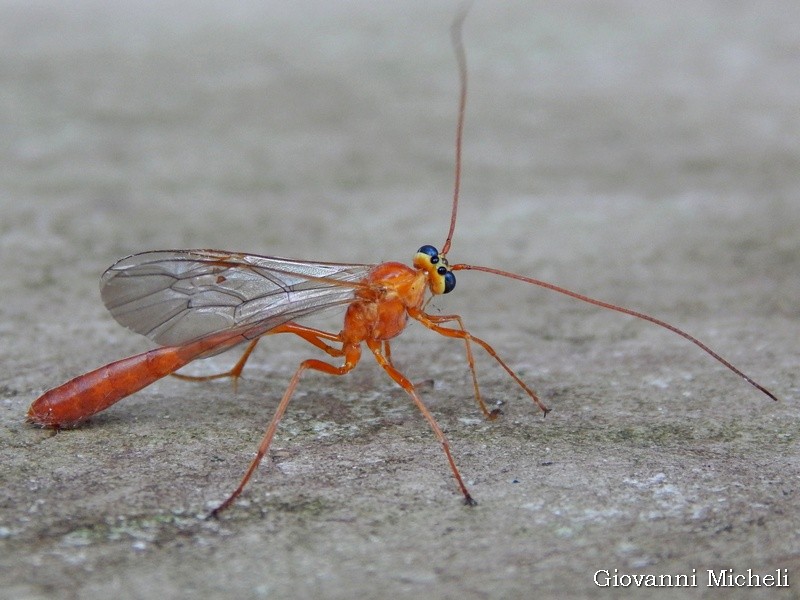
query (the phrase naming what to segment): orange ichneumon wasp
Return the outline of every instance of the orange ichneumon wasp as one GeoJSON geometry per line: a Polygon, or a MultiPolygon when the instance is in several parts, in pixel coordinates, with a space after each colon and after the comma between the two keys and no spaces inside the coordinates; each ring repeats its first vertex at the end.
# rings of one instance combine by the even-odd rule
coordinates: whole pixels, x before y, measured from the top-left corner
{"type": "Polygon", "coordinates": [[[461,33],[465,10],[453,22],[452,33],[460,77],[460,87],[455,148],[455,179],[449,230],[441,251],[428,244],[419,248],[410,266],[392,261],[374,265],[302,261],[212,250],[172,250],[147,252],[123,258],[107,270],[101,278],[101,294],[105,305],[119,323],[150,338],[161,347],[105,365],[44,393],[32,403],[27,415],[29,422],[57,429],[79,423],[129,395],[170,374],[186,379],[201,380],[229,377],[236,381],[262,335],[294,334],[342,363],[338,364],[316,359],[304,360],[295,371],[265,431],[256,454],[235,490],[209,516],[216,516],[238,498],[272,444],[272,439],[305,370],[343,376],[359,363],[364,343],[387,374],[408,394],[427,421],[441,446],[466,504],[475,504],[452,456],[447,439],[411,381],[391,361],[390,341],[403,331],[411,318],[442,336],[463,340],[477,404],[487,420],[499,416],[499,409],[490,410],[482,398],[474,366],[473,347],[478,345],[519,385],[545,415],[550,410],[488,343],[467,331],[459,315],[434,315],[424,311],[431,297],[451,292],[456,286],[455,271],[480,271],[538,286],[602,307],[654,323],[685,338],[772,399],[776,396],[696,338],[669,323],[643,313],[595,299],[534,278],[480,265],[450,264],[447,259],[455,229],[460,190],[462,142],[467,92],[467,68],[461,33]],[[244,354],[228,372],[205,376],[186,376],[175,372],[193,360],[209,357],[246,343],[244,354]],[[335,333],[302,325],[300,319],[332,307],[346,306],[343,328],[335,333]]]}

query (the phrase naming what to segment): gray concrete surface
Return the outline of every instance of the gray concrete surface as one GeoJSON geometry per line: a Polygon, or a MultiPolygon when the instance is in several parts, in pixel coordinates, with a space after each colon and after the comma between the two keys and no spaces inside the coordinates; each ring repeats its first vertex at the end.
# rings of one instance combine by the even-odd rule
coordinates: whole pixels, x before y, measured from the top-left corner
{"type": "MultiPolygon", "coordinates": [[[[697,588],[657,589],[654,597],[728,597],[731,590],[706,587],[707,568],[766,574],[788,568],[790,588],[733,590],[733,597],[799,597],[800,523],[798,516],[798,336],[800,332],[800,5],[795,2],[477,2],[465,32],[471,77],[461,217],[450,259],[511,269],[655,314],[696,334],[780,396],[774,404],[674,334],[525,285],[473,273],[461,273],[455,293],[437,300],[431,310],[461,313],[472,332],[489,340],[554,409],[546,420],[485,354],[477,357],[486,396],[504,406],[505,418],[488,424],[477,414],[460,345],[413,326],[394,344],[396,362],[422,388],[480,505],[464,508],[435,439],[410,402],[369,359],[343,380],[313,374],[304,379],[265,466],[236,506],[215,523],[197,518],[235,487],[297,362],[316,353],[294,339],[269,338],[256,353],[236,394],[226,382],[195,384],[167,379],[131,397],[78,429],[53,435],[22,423],[27,406],[39,393],[81,372],[149,347],[147,341],[117,326],[101,306],[96,280],[116,258],[148,248],[209,247],[335,261],[407,260],[422,243],[442,244],[449,211],[457,78],[447,32],[455,2],[236,2],[221,8],[189,2],[7,2],[0,3],[0,142],[1,374],[0,596],[7,598],[461,598],[648,597],[647,589],[596,587],[593,573],[697,574],[697,588]]],[[[236,357],[220,355],[194,371],[222,369],[236,357]]]]}

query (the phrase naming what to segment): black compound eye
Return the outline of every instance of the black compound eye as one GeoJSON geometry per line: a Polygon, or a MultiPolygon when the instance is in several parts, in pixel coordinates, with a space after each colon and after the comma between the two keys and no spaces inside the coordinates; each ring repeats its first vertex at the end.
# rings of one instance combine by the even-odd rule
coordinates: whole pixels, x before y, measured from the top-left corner
{"type": "Polygon", "coordinates": [[[454,289],[456,285],[456,279],[455,275],[448,270],[444,276],[445,285],[444,289],[444,293],[448,293],[454,289]]]}
{"type": "Polygon", "coordinates": [[[439,252],[434,246],[430,245],[424,245],[418,249],[418,253],[422,253],[427,255],[438,260],[438,256],[439,252]]]}

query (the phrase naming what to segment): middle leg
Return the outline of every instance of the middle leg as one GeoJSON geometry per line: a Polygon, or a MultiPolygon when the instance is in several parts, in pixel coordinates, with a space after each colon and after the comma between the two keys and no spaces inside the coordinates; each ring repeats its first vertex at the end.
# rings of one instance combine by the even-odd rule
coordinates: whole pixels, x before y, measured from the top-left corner
{"type": "Polygon", "coordinates": [[[414,386],[400,371],[396,369],[382,352],[383,342],[375,340],[367,340],[366,342],[379,364],[395,382],[401,386],[412,399],[429,424],[442,447],[454,476],[464,497],[465,504],[472,506],[477,504],[470,494],[461,476],[450,451],[448,440],[433,416],[420,398],[414,386]]]}

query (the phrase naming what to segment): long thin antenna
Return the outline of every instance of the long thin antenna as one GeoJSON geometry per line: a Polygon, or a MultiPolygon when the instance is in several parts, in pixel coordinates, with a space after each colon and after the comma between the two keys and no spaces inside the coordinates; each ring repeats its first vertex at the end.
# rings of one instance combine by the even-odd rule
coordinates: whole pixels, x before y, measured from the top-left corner
{"type": "Polygon", "coordinates": [[[779,400],[773,393],[744,373],[705,344],[693,336],[678,328],[662,320],[637,311],[589,297],[556,285],[532,278],[488,267],[464,264],[451,265],[452,271],[463,270],[475,270],[510,278],[551,290],[597,306],[615,311],[648,321],[675,333],[694,344],[757,389],[775,401],[779,400]]]}
{"type": "Polygon", "coordinates": [[[466,56],[462,38],[464,21],[472,3],[465,3],[460,9],[451,26],[451,36],[459,69],[460,85],[460,90],[455,149],[455,176],[452,208],[449,231],[446,240],[441,249],[441,254],[446,254],[450,248],[455,229],[460,188],[462,159],[462,143],[467,93],[467,71],[466,56]]]}

